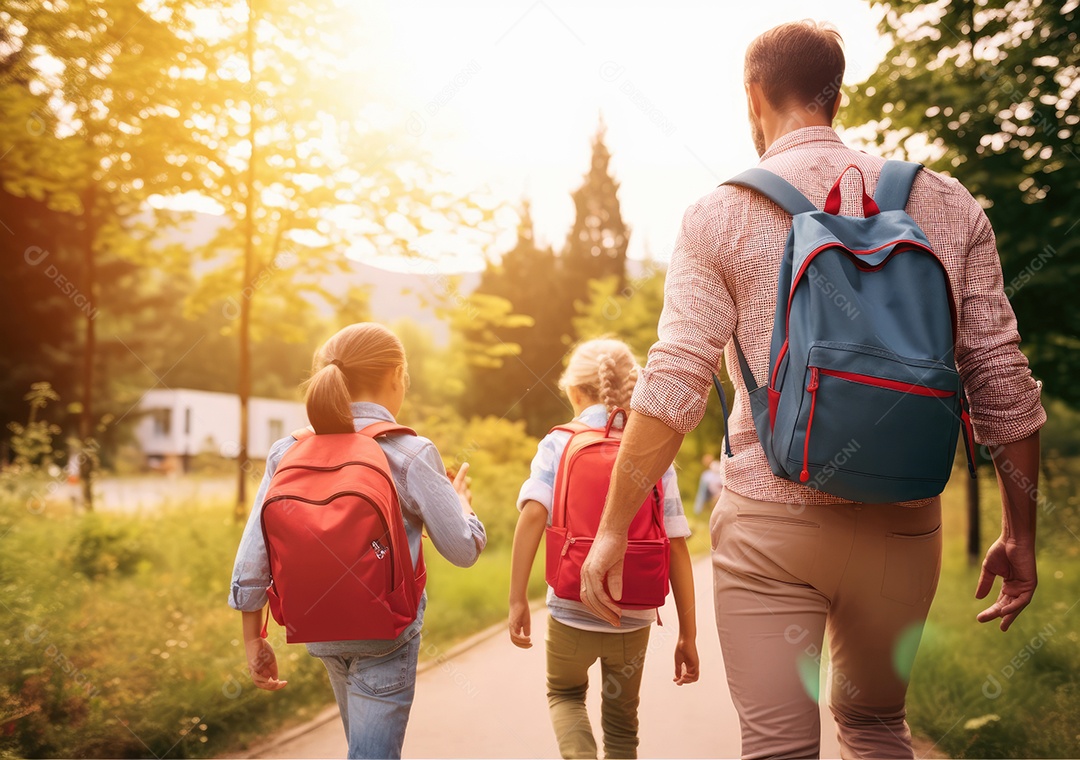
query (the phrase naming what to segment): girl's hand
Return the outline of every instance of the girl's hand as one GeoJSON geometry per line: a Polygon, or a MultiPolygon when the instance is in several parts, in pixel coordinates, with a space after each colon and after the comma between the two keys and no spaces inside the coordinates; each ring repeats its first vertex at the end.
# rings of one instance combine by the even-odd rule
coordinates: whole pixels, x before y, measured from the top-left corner
{"type": "Polygon", "coordinates": [[[695,640],[679,637],[675,651],[675,674],[674,683],[679,686],[697,681],[699,677],[699,661],[695,640]]]}
{"type": "Polygon", "coordinates": [[[245,642],[245,646],[248,664],[254,685],[258,688],[266,690],[279,690],[287,686],[287,681],[278,680],[278,671],[275,654],[272,645],[264,639],[260,637],[245,642]]]}
{"type": "Polygon", "coordinates": [[[517,647],[525,649],[532,647],[530,636],[531,630],[531,612],[527,601],[510,602],[509,623],[509,630],[512,643],[517,647]]]}
{"type": "Polygon", "coordinates": [[[476,516],[471,505],[471,489],[469,485],[470,480],[467,476],[470,466],[468,463],[463,463],[453,480],[453,486],[458,495],[463,512],[467,516],[476,516]]]}

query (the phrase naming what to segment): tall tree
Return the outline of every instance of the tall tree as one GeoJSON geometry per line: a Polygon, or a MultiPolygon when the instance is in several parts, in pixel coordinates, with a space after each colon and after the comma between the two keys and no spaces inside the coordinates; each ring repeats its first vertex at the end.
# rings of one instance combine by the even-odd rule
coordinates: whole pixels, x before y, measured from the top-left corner
{"type": "Polygon", "coordinates": [[[619,183],[612,177],[610,169],[611,154],[605,143],[606,127],[602,119],[593,138],[590,167],[581,186],[572,195],[576,211],[575,220],[562,255],[565,286],[578,297],[586,297],[588,281],[615,275],[619,291],[625,286],[626,258],[630,229],[623,221],[618,196],[619,183]]]}
{"type": "Polygon", "coordinates": [[[574,298],[559,287],[539,287],[539,283],[560,283],[560,260],[550,248],[539,248],[536,242],[530,205],[527,200],[522,203],[516,245],[496,263],[489,264],[470,302],[494,298],[506,302],[514,313],[528,317],[527,322],[489,324],[483,331],[466,321],[468,339],[475,344],[509,348],[504,355],[470,363],[470,384],[466,404],[472,414],[491,415],[525,421],[530,435],[541,435],[566,415],[566,405],[556,387],[572,332],[571,320],[574,313],[574,298]]]}
{"type": "Polygon", "coordinates": [[[241,404],[236,519],[243,520],[247,512],[248,428],[244,421],[258,359],[251,349],[262,335],[273,334],[300,344],[311,339],[297,319],[280,319],[282,311],[310,316],[318,301],[335,301],[326,287],[329,277],[346,272],[349,261],[343,254],[356,242],[385,251],[410,252],[428,217],[438,216],[452,228],[486,222],[477,207],[437,195],[431,172],[387,116],[394,109],[371,89],[378,62],[355,37],[365,29],[358,6],[342,0],[236,0],[217,7],[207,33],[212,58],[204,73],[206,88],[214,94],[192,120],[207,161],[218,174],[200,193],[218,202],[227,220],[204,251],[206,271],[190,301],[193,314],[224,305],[236,318],[229,328],[239,350],[237,389],[241,404]]]}
{"type": "Polygon", "coordinates": [[[71,214],[75,223],[79,279],[67,293],[83,313],[80,380],[79,433],[84,506],[93,508],[93,479],[101,420],[95,409],[99,342],[96,319],[102,307],[101,279],[109,273],[104,266],[146,231],[133,221],[147,199],[154,194],[176,194],[192,188],[193,175],[178,170],[176,161],[196,148],[180,124],[198,86],[176,62],[194,49],[187,10],[198,4],[191,0],[162,0],[151,13],[137,0],[89,0],[79,3],[37,3],[14,0],[4,7],[3,70],[0,91],[5,113],[14,116],[1,128],[8,159],[1,170],[6,191],[45,202],[50,209],[71,214]]]}
{"type": "Polygon", "coordinates": [[[919,145],[925,137],[940,155],[930,166],[951,173],[982,200],[996,233],[1006,289],[1016,313],[1033,372],[1045,380],[1047,392],[1075,405],[1080,404],[1080,388],[1072,381],[1080,370],[1076,336],[1080,334],[1080,310],[1074,309],[1074,294],[1080,283],[1080,237],[1074,233],[1080,213],[1080,149],[1077,52],[1080,41],[1080,11],[1076,2],[1031,2],[1027,0],[956,0],[937,4],[931,13],[925,3],[894,0],[873,0],[887,11],[880,27],[894,39],[893,48],[872,76],[856,88],[843,119],[849,123],[877,122],[876,142],[881,147],[919,145]]]}

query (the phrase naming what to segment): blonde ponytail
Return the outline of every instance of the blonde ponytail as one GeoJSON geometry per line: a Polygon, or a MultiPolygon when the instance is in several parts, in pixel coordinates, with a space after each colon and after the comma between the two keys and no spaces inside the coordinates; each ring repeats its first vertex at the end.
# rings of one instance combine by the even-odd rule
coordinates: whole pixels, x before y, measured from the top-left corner
{"type": "Polygon", "coordinates": [[[639,366],[629,347],[618,339],[602,338],[584,342],[576,347],[560,380],[559,387],[565,393],[568,387],[577,387],[606,406],[609,411],[617,407],[629,410],[629,403],[639,374],[639,366]]]}
{"type": "Polygon", "coordinates": [[[308,418],[317,434],[346,433],[355,431],[350,401],[361,392],[377,390],[389,374],[406,365],[404,348],[396,335],[382,325],[375,323],[356,323],[340,330],[315,352],[311,377],[305,384],[305,402],[308,418]]]}

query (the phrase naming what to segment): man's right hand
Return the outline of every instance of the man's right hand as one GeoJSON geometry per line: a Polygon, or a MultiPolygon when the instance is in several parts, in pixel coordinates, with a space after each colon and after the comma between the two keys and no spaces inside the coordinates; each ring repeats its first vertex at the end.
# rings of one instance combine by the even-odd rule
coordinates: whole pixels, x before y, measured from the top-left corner
{"type": "Polygon", "coordinates": [[[985,598],[992,588],[996,577],[1001,577],[1003,581],[997,600],[976,617],[981,624],[1001,617],[1000,629],[1006,632],[1021,611],[1031,602],[1037,583],[1037,573],[1034,541],[1017,541],[1003,536],[998,538],[988,551],[984,560],[975,596],[978,600],[985,598]]]}
{"type": "Polygon", "coordinates": [[[618,535],[612,532],[606,532],[601,528],[583,564],[581,571],[581,601],[595,614],[614,626],[619,626],[622,611],[617,602],[622,598],[622,580],[627,542],[626,533],[618,535]]]}

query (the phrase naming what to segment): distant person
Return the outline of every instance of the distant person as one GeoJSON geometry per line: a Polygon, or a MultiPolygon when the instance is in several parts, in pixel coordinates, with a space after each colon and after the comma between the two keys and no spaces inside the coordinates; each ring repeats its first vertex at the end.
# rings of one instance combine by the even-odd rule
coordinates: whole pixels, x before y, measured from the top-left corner
{"type": "Polygon", "coordinates": [[[434,443],[395,423],[409,382],[404,349],[396,335],[377,323],[357,323],[340,330],[316,352],[306,391],[307,414],[314,428],[277,441],[269,452],[266,471],[240,544],[233,573],[229,605],[243,612],[244,642],[254,685],[263,690],[284,688],[262,618],[271,585],[271,607],[279,606],[290,641],[302,641],[325,664],[347,736],[350,758],[399,758],[412,704],[426,602],[421,537],[425,532],[441,555],[460,568],[473,565],[487,542],[484,526],[472,511],[465,464],[452,483],[434,443]],[[308,580],[317,567],[326,568],[322,580],[308,580]],[[294,494],[322,487],[323,493],[294,494]],[[373,527],[375,533],[363,534],[364,526],[373,527]],[[384,512],[372,514],[383,501],[384,512]],[[272,545],[268,554],[264,530],[272,545]],[[329,480],[310,480],[329,474],[329,480]]]}
{"type": "MultiPolygon", "coordinates": [[[[605,755],[610,758],[637,757],[639,692],[651,625],[658,618],[655,609],[625,610],[617,621],[605,621],[576,600],[558,597],[549,586],[547,597],[549,616],[546,643],[548,704],[561,755],[565,758],[596,758],[598,750],[585,705],[589,669],[598,658],[601,663],[602,724],[605,755]]],[[[527,590],[529,576],[540,541],[552,520],[556,484],[566,475],[560,463],[573,433],[558,428],[541,440],[531,466],[531,475],[522,486],[517,504],[520,514],[513,543],[509,625],[511,641],[520,648],[531,648],[531,619],[527,590]]],[[[572,354],[559,384],[575,411],[575,424],[603,431],[614,408],[626,408],[640,369],[628,346],[619,340],[599,339],[580,344],[572,354]]],[[[698,680],[693,578],[686,538],[690,533],[672,466],[661,473],[663,522],[670,542],[670,583],[678,611],[679,637],[675,653],[675,684],[682,685],[698,680]]],[[[571,502],[564,507],[572,513],[585,507],[571,502]]],[[[598,510],[603,507],[603,492],[598,496],[598,510]]],[[[561,551],[549,545],[548,554],[561,551]]]]}
{"type": "MultiPolygon", "coordinates": [[[[951,470],[962,379],[977,440],[993,452],[1003,503],[1002,532],[987,552],[975,596],[983,599],[999,575],[1003,582],[996,601],[976,617],[1006,630],[1030,602],[1036,586],[1035,527],[1040,432],[1046,419],[1005,292],[993,231],[979,202],[956,180],[928,170],[892,163],[890,182],[880,182],[884,159],[848,148],[831,126],[839,106],[845,63],[840,35],[811,21],[780,25],[752,41],[745,55],[745,86],[753,140],[772,188],[782,190],[786,200],[774,202],[757,190],[725,183],[688,209],[668,267],[659,333],[638,386],[599,533],[583,568],[583,600],[610,623],[618,619],[627,526],[647,483],[667,469],[686,434],[703,418],[710,381],[726,350],[726,367],[744,367],[731,375],[735,388],[725,489],[711,520],[716,613],[729,687],[741,720],[743,757],[817,757],[820,744],[816,655],[829,629],[831,685],[830,701],[844,758],[911,758],[913,754],[905,712],[908,666],[935,593],[941,561],[941,496],[879,504],[832,495],[828,478],[839,472],[848,484],[860,473],[844,469],[850,456],[876,468],[919,466],[932,453],[943,461],[942,484],[951,470]],[[792,289],[822,301],[820,313],[788,325],[793,340],[825,324],[851,330],[868,324],[860,315],[886,316],[898,309],[943,309],[949,334],[943,355],[904,365],[903,352],[839,343],[817,345],[791,359],[802,363],[798,375],[768,378],[774,329],[779,278],[794,213],[807,223],[795,237],[818,231],[826,242],[839,228],[876,231],[915,223],[930,244],[919,252],[907,242],[888,249],[823,247],[823,260],[844,266],[842,279],[825,275],[818,259],[798,258],[792,289]],[[860,415],[862,400],[890,392],[904,408],[933,416],[949,408],[941,432],[917,442],[881,440],[879,424],[888,425],[900,440],[917,420],[907,412],[860,415]],[[926,267],[933,279],[868,301],[828,300],[845,281],[886,282],[909,267],[926,267]],[[758,431],[772,423],[800,431],[779,444],[791,447],[794,472],[774,473],[758,431]],[[867,430],[830,459],[812,453],[810,423],[816,440],[848,423],[867,430]],[[779,413],[789,379],[792,399],[805,398],[799,417],[779,413]]],[[[889,341],[902,347],[924,339],[924,324],[890,325],[889,341]]],[[[875,488],[895,485],[883,478],[875,488]]]]}
{"type": "Polygon", "coordinates": [[[694,515],[700,515],[707,505],[711,508],[716,502],[723,490],[724,484],[724,477],[721,458],[707,453],[702,459],[703,470],[699,479],[699,486],[695,500],[694,515]]]}

